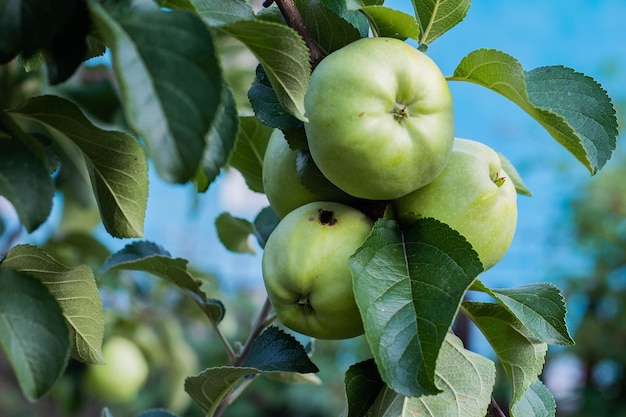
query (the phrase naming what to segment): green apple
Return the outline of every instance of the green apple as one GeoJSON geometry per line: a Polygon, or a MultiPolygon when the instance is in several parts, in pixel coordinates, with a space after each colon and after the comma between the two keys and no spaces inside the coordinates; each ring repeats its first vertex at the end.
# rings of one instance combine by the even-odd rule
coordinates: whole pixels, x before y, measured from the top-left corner
{"type": "Polygon", "coordinates": [[[86,377],[86,383],[89,390],[95,395],[104,401],[119,403],[128,403],[134,399],[147,380],[149,372],[149,366],[142,352],[134,342],[122,336],[114,336],[105,341],[102,348],[102,353],[106,362],[104,365],[90,365],[87,370],[86,377]]]}
{"type": "Polygon", "coordinates": [[[349,265],[349,258],[362,244],[371,231],[373,221],[359,210],[336,202],[312,202],[295,209],[283,218],[266,242],[262,260],[262,272],[269,298],[280,321],[287,327],[302,334],[321,339],[344,339],[358,336],[364,332],[359,311],[354,298],[352,275],[349,265]]]}
{"type": "Polygon", "coordinates": [[[447,81],[436,64],[426,55],[402,41],[390,38],[365,38],[349,44],[325,57],[312,73],[305,97],[305,129],[311,154],[320,171],[334,184],[347,193],[356,197],[373,200],[390,200],[401,197],[430,182],[442,171],[448,159],[454,136],[453,102],[447,81]]]}
{"type": "Polygon", "coordinates": [[[485,270],[495,265],[506,253],[512,241],[515,232],[517,220],[517,196],[514,184],[502,167],[500,158],[494,150],[482,143],[476,141],[456,138],[450,158],[443,172],[429,184],[393,202],[394,209],[401,223],[407,225],[419,217],[432,217],[446,224],[463,235],[477,252],[485,270]]]}
{"type": "Polygon", "coordinates": [[[326,196],[321,196],[310,191],[307,187],[303,185],[298,177],[296,168],[297,152],[291,149],[282,132],[277,128],[270,137],[265,153],[263,162],[262,179],[265,193],[270,204],[275,213],[281,218],[294,209],[304,204],[315,201],[326,200],[326,196]]]}

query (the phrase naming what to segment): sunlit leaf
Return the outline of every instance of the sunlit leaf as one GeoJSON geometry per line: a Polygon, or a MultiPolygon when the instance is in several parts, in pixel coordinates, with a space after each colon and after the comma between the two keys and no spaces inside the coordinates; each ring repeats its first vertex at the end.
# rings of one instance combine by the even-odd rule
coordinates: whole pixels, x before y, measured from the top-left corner
{"type": "Polygon", "coordinates": [[[384,37],[391,37],[403,40],[410,38],[418,41],[420,32],[420,28],[418,23],[414,17],[401,11],[383,6],[365,6],[362,10],[368,17],[374,32],[377,36],[384,37]]]}
{"type": "Polygon", "coordinates": [[[463,20],[468,12],[470,5],[470,0],[413,0],[412,2],[416,12],[416,16],[421,28],[421,34],[420,43],[423,45],[428,45],[463,20]]]}
{"type": "Polygon", "coordinates": [[[244,177],[247,185],[252,191],[263,192],[262,173],[262,168],[265,151],[272,129],[262,124],[254,117],[242,117],[240,120],[240,128],[233,153],[229,162],[231,166],[237,169],[244,177]]]}
{"type": "Polygon", "coordinates": [[[254,235],[255,229],[253,224],[247,220],[233,216],[229,213],[222,213],[216,218],[215,223],[218,237],[223,245],[229,250],[236,253],[248,253],[253,254],[256,252],[254,247],[252,246],[250,238],[254,235]]]}

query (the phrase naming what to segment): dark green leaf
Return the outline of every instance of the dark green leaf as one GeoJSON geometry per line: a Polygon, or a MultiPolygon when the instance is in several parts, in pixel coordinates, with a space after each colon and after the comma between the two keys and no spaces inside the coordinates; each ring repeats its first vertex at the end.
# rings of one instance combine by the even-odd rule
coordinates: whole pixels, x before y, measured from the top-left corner
{"type": "Polygon", "coordinates": [[[0,194],[12,203],[22,223],[28,232],[32,232],[47,220],[52,208],[52,201],[55,190],[54,184],[46,164],[25,145],[16,139],[0,136],[0,179],[0,194]]]}
{"type": "Polygon", "coordinates": [[[262,124],[255,117],[249,116],[240,118],[240,128],[233,153],[229,161],[230,165],[237,169],[244,176],[246,183],[251,190],[258,192],[263,192],[262,173],[262,169],[263,159],[272,129],[262,124]]]}
{"type": "Polygon", "coordinates": [[[207,25],[216,27],[232,23],[241,20],[250,20],[255,17],[254,12],[251,7],[242,0],[222,0],[218,1],[210,0],[190,0],[197,14],[207,25]]]}
{"type": "MultiPolygon", "coordinates": [[[[342,0],[322,0],[320,2],[344,20],[348,22],[358,30],[361,37],[367,37],[369,32],[369,25],[366,17],[358,10],[362,6],[358,5],[354,8],[349,7],[348,1],[342,0]]],[[[365,5],[368,3],[372,3],[372,1],[360,1],[365,5]]],[[[382,5],[383,0],[373,0],[382,5]]]]}
{"type": "Polygon", "coordinates": [[[208,416],[212,415],[223,398],[234,388],[238,385],[242,378],[250,377],[261,372],[252,368],[225,366],[227,367],[219,367],[209,368],[197,375],[189,377],[185,380],[184,388],[191,398],[206,411],[208,416]]]}
{"type": "Polygon", "coordinates": [[[346,410],[344,413],[345,417],[366,417],[379,394],[385,387],[385,385],[379,374],[374,360],[373,359],[355,364],[350,367],[345,374],[346,410]]]}
{"type": "Polygon", "coordinates": [[[425,1],[413,0],[412,2],[416,12],[416,16],[421,29],[420,45],[428,45],[443,34],[459,23],[465,18],[470,6],[470,0],[433,0],[425,1]]]}
{"type": "Polygon", "coordinates": [[[164,279],[199,296],[204,301],[206,301],[206,295],[200,288],[200,283],[194,279],[187,269],[188,260],[180,258],[172,258],[169,253],[162,247],[151,242],[143,241],[137,241],[126,246],[126,247],[112,255],[103,265],[100,272],[104,274],[107,270],[118,269],[135,270],[147,272],[164,279]]]}
{"type": "Polygon", "coordinates": [[[86,164],[92,186],[106,230],[115,237],[139,237],[143,235],[143,223],[147,204],[148,186],[148,167],[145,153],[141,145],[134,137],[122,132],[102,130],[92,124],[82,113],[77,106],[67,100],[54,96],[40,96],[30,100],[11,114],[15,119],[34,122],[47,129],[50,134],[68,154],[75,154],[74,145],[79,148],[84,158],[77,156],[76,164],[86,164]]]}
{"type": "Polygon", "coordinates": [[[543,368],[547,347],[545,343],[536,341],[519,320],[501,305],[493,303],[482,303],[465,301],[463,305],[469,317],[479,328],[496,353],[507,375],[511,388],[511,404],[515,404],[521,399],[525,392],[537,379],[543,368]]]}
{"type": "Polygon", "coordinates": [[[298,150],[296,160],[296,171],[301,183],[310,191],[315,194],[324,196],[328,199],[334,201],[347,201],[353,198],[340,189],[328,180],[321,172],[313,160],[308,150],[298,150]]]}
{"type": "Polygon", "coordinates": [[[420,28],[418,23],[414,17],[403,12],[383,6],[365,6],[362,10],[368,17],[373,31],[377,36],[384,37],[390,37],[404,40],[408,38],[419,40],[420,28]]]}
{"type": "Polygon", "coordinates": [[[275,326],[271,326],[264,331],[254,342],[250,350],[249,355],[243,365],[243,366],[257,369],[264,372],[283,372],[314,373],[319,371],[316,365],[312,363],[304,348],[293,336],[286,333],[275,326]]]}
{"type": "Polygon", "coordinates": [[[350,264],[353,273],[355,297],[363,319],[366,335],[382,377],[390,388],[406,396],[418,396],[440,392],[435,383],[435,367],[438,355],[447,333],[454,319],[465,292],[482,268],[477,256],[467,241],[455,231],[433,219],[421,219],[409,230],[402,232],[396,221],[383,219],[377,221],[369,237],[351,259],[350,264]]]}
{"type": "MultiPolygon", "coordinates": [[[[305,24],[323,55],[327,55],[354,41],[359,39],[363,36],[355,26],[341,17],[323,4],[324,2],[320,0],[297,0],[296,5],[302,16],[305,24]]],[[[347,16],[355,13],[345,10],[343,14],[347,16]]]]}
{"type": "Polygon", "coordinates": [[[39,399],[49,391],[65,369],[69,355],[70,345],[68,330],[60,306],[44,285],[36,279],[24,273],[8,268],[3,265],[0,270],[0,346],[16,375],[23,394],[31,401],[39,399]]]}
{"type": "Polygon", "coordinates": [[[104,332],[104,316],[102,303],[92,270],[84,264],[71,269],[59,263],[40,248],[28,245],[18,245],[11,249],[1,265],[27,273],[41,281],[57,301],[69,326],[71,345],[71,354],[73,358],[85,363],[100,364],[104,363],[101,349],[104,332]]]}
{"type": "Polygon", "coordinates": [[[555,286],[549,283],[534,283],[514,288],[496,289],[488,289],[481,281],[476,281],[471,289],[484,292],[492,296],[519,320],[537,340],[550,344],[571,345],[575,343],[569,334],[565,320],[566,312],[565,302],[560,290],[555,286]]]}
{"type": "Polygon", "coordinates": [[[229,159],[233,151],[235,144],[239,125],[236,104],[229,86],[224,83],[222,90],[222,98],[212,126],[207,137],[207,143],[201,163],[200,170],[196,177],[196,181],[198,185],[198,190],[202,192],[206,191],[211,183],[215,180],[229,159]]]}
{"type": "Polygon", "coordinates": [[[269,236],[278,224],[280,220],[278,216],[270,206],[269,206],[262,209],[258,214],[254,220],[254,224],[255,234],[259,243],[261,247],[265,247],[265,244],[269,236]]]}
{"type": "Polygon", "coordinates": [[[555,417],[556,413],[556,404],[553,396],[544,384],[538,379],[524,394],[521,400],[514,404],[511,410],[511,417],[555,417]]]}
{"type": "Polygon", "coordinates": [[[517,60],[503,51],[480,49],[469,54],[460,62],[450,80],[469,81],[491,89],[512,101],[534,118],[563,146],[594,174],[607,162],[616,146],[617,122],[613,105],[605,90],[592,78],[568,68],[560,67],[542,67],[526,73],[517,60]]]}
{"type": "Polygon", "coordinates": [[[304,99],[311,71],[309,60],[309,52],[304,41],[296,31],[285,25],[259,20],[242,20],[220,28],[243,43],[256,57],[262,65],[281,104],[287,111],[300,120],[304,121],[304,99]],[[289,51],[288,55],[284,51],[289,51]]]}
{"type": "Polygon", "coordinates": [[[262,66],[258,65],[256,69],[256,75],[253,83],[248,91],[248,97],[253,110],[258,119],[265,125],[283,130],[289,130],[296,129],[302,126],[302,122],[285,110],[279,100],[262,66]]]}
{"type": "Polygon", "coordinates": [[[222,74],[216,58],[211,34],[206,26],[194,15],[180,11],[165,11],[148,8],[115,8],[108,12],[97,0],[88,0],[95,25],[111,50],[113,64],[125,106],[126,119],[146,143],[151,157],[160,176],[169,182],[184,183],[196,175],[201,162],[206,144],[206,138],[219,107],[222,96],[222,74]]]}
{"type": "Polygon", "coordinates": [[[251,238],[255,231],[254,229],[254,225],[245,219],[235,217],[228,213],[222,213],[215,219],[215,224],[218,237],[222,244],[229,250],[236,253],[247,253],[254,254],[255,250],[252,245],[251,238]]]}

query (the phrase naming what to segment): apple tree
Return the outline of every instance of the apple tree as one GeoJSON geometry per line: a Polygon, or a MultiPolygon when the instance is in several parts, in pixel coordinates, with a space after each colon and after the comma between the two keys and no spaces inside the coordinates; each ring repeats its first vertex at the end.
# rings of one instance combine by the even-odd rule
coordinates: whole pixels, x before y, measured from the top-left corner
{"type": "MultiPolygon", "coordinates": [[[[63,196],[65,220],[80,206],[77,190],[88,190],[96,201],[100,222],[112,237],[130,240],[123,249],[105,258],[72,266],[43,246],[9,243],[0,260],[0,345],[26,398],[34,402],[46,395],[66,370],[69,358],[91,365],[103,363],[104,313],[98,278],[113,271],[143,271],[188,295],[187,302],[200,310],[224,347],[228,363],[209,363],[178,386],[211,416],[220,416],[248,385],[266,374],[292,380],[318,371],[314,356],[293,335],[332,339],[360,336],[367,342],[372,358],[352,365],[345,374],[345,416],[413,415],[479,417],[505,413],[492,397],[496,376],[494,361],[470,350],[451,329],[459,316],[473,322],[493,348],[510,388],[509,414],[518,417],[555,416],[555,400],[540,378],[548,345],[573,345],[565,320],[566,308],[560,289],[547,282],[511,288],[493,288],[480,277],[506,253],[515,231],[518,194],[531,195],[510,161],[479,141],[456,138],[450,83],[474,83],[508,99],[525,111],[593,175],[608,162],[616,146],[617,122],[610,96],[593,78],[564,66],[547,66],[527,70],[506,51],[478,48],[460,58],[452,74],[443,74],[428,54],[437,39],[463,21],[470,7],[470,0],[412,1],[413,14],[392,9],[379,0],[267,0],[258,5],[239,0],[4,0],[0,2],[0,193],[16,210],[22,227],[31,234],[47,223],[55,194],[63,196]],[[222,324],[231,312],[198,278],[186,259],[171,257],[166,243],[142,240],[148,193],[148,170],[153,168],[162,180],[175,184],[191,183],[203,194],[226,168],[240,170],[250,190],[267,194],[270,204],[250,220],[224,213],[215,220],[220,239],[230,251],[246,252],[251,236],[264,248],[263,276],[268,295],[247,338],[239,344],[223,335],[222,324]],[[122,113],[93,114],[89,101],[60,89],[86,61],[107,52],[122,113]],[[255,80],[247,88],[247,105],[242,105],[223,60],[223,42],[235,39],[254,55],[255,80]],[[29,90],[29,73],[41,68],[47,74],[44,87],[29,90]],[[471,292],[484,294],[490,301],[472,301],[471,292]]],[[[149,415],[172,415],[165,411],[154,411],[149,415]]]]}

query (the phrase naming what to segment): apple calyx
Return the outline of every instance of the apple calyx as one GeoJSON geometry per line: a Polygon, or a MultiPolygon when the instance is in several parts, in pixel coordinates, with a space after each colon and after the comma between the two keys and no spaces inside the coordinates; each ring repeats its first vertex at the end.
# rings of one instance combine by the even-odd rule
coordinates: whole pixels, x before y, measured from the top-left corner
{"type": "Polygon", "coordinates": [[[505,183],[506,179],[506,177],[505,176],[501,176],[497,173],[494,179],[493,180],[494,184],[498,187],[500,187],[505,183]]]}
{"type": "Polygon", "coordinates": [[[311,304],[309,295],[304,295],[299,298],[298,302],[298,306],[304,310],[307,311],[313,311],[312,305],[311,304]]]}
{"type": "Polygon", "coordinates": [[[395,119],[399,122],[405,119],[409,118],[409,113],[407,107],[407,105],[398,103],[395,103],[394,106],[392,113],[393,113],[395,119]]]}

